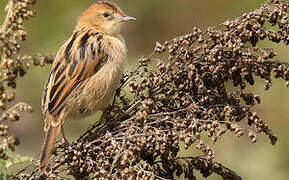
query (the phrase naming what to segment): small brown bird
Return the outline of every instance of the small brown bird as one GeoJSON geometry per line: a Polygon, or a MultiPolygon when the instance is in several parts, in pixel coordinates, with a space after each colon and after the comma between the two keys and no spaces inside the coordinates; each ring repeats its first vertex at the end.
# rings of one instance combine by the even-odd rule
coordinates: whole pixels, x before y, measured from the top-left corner
{"type": "Polygon", "coordinates": [[[50,74],[46,84],[42,99],[42,110],[45,117],[45,130],[46,134],[44,143],[42,147],[40,158],[40,168],[41,172],[45,172],[57,137],[61,129],[64,140],[68,143],[65,137],[62,125],[67,116],[80,118],[90,114],[96,111],[104,111],[109,104],[120,82],[124,68],[127,52],[126,45],[124,39],[120,34],[121,25],[125,22],[135,20],[135,18],[125,15],[123,11],[114,3],[107,1],[102,1],[92,5],[79,17],[77,25],[71,36],[60,49],[57,54],[50,74]]]}

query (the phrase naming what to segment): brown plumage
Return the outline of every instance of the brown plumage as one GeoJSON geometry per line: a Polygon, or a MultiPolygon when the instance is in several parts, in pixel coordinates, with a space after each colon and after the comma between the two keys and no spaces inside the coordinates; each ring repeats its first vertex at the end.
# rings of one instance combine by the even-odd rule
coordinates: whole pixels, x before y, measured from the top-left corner
{"type": "Polygon", "coordinates": [[[62,130],[64,136],[62,125],[66,116],[77,117],[82,117],[90,114],[96,111],[104,111],[109,104],[118,85],[122,76],[127,52],[126,46],[123,37],[119,34],[121,26],[125,21],[136,20],[133,18],[125,15],[121,9],[116,4],[106,1],[102,1],[92,5],[79,17],[77,25],[71,36],[60,49],[57,54],[50,74],[46,83],[42,99],[42,110],[45,117],[45,130],[46,134],[40,157],[40,171],[45,172],[48,165],[57,135],[62,130]]]}

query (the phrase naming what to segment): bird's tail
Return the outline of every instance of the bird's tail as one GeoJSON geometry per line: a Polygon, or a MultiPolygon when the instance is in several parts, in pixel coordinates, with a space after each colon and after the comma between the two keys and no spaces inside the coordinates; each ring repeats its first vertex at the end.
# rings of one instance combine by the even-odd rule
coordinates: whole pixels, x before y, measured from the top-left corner
{"type": "Polygon", "coordinates": [[[61,128],[61,124],[57,126],[50,125],[46,132],[44,143],[42,147],[41,153],[40,156],[40,165],[39,167],[41,172],[46,172],[46,169],[48,165],[54,146],[57,136],[58,135],[61,128]]]}

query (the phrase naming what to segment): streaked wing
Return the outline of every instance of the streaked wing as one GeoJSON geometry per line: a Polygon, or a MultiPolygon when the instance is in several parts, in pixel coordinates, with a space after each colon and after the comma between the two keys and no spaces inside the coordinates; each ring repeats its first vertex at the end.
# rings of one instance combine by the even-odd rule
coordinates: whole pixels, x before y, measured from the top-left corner
{"type": "Polygon", "coordinates": [[[104,52],[102,46],[102,35],[91,31],[84,31],[82,32],[76,31],[64,44],[60,49],[57,55],[50,74],[46,84],[42,99],[42,110],[45,115],[47,111],[52,115],[56,115],[60,112],[68,98],[73,92],[85,86],[91,76],[95,74],[104,64],[108,60],[107,56],[104,52]]]}

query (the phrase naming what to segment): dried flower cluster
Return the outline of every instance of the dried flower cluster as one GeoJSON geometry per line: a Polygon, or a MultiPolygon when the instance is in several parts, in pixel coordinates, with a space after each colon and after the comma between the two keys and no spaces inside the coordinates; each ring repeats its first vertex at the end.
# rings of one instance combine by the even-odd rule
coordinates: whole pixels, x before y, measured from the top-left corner
{"type": "Polygon", "coordinates": [[[15,152],[15,146],[19,144],[19,140],[13,135],[9,134],[9,128],[8,121],[18,121],[20,118],[20,112],[32,112],[32,107],[25,103],[19,102],[15,102],[15,97],[16,97],[14,89],[16,88],[16,81],[19,76],[24,76],[27,70],[30,66],[30,63],[32,60],[34,65],[43,65],[47,62],[53,61],[47,57],[39,55],[34,57],[30,56],[20,56],[20,42],[25,40],[27,33],[23,25],[24,21],[34,16],[34,12],[30,8],[31,5],[35,3],[36,0],[10,0],[7,5],[5,9],[6,17],[0,29],[0,58],[1,62],[0,77],[0,109],[1,113],[0,120],[0,159],[6,160],[9,158],[8,154],[8,149],[15,152]]]}
{"type": "Polygon", "coordinates": [[[265,90],[269,89],[272,84],[271,75],[285,80],[287,87],[289,83],[289,64],[273,60],[277,54],[273,48],[261,47],[260,41],[264,40],[289,45],[289,23],[288,19],[289,1],[274,0],[264,5],[259,9],[245,14],[233,20],[229,20],[218,26],[203,31],[194,27],[192,32],[163,43],[157,43],[153,54],[149,57],[140,58],[138,68],[126,74],[116,95],[113,105],[109,107],[105,122],[98,122],[93,126],[75,142],[67,148],[60,144],[56,151],[48,173],[40,175],[37,169],[37,159],[32,165],[25,168],[19,178],[27,179],[48,178],[64,178],[64,176],[73,176],[77,179],[173,179],[177,177],[192,179],[196,179],[195,172],[200,172],[204,178],[214,173],[218,174],[224,179],[242,179],[236,173],[220,164],[213,161],[216,155],[212,147],[213,144],[220,140],[225,133],[230,133],[238,137],[247,135],[252,143],[257,142],[257,134],[264,133],[268,136],[272,144],[276,143],[277,139],[262,117],[252,109],[256,104],[261,103],[260,97],[252,92],[248,92],[247,85],[253,86],[256,78],[262,78],[265,82],[265,90]],[[189,149],[193,154],[189,157],[180,157],[179,153],[182,148],[189,149]],[[247,125],[239,122],[246,121],[247,125]]]}

